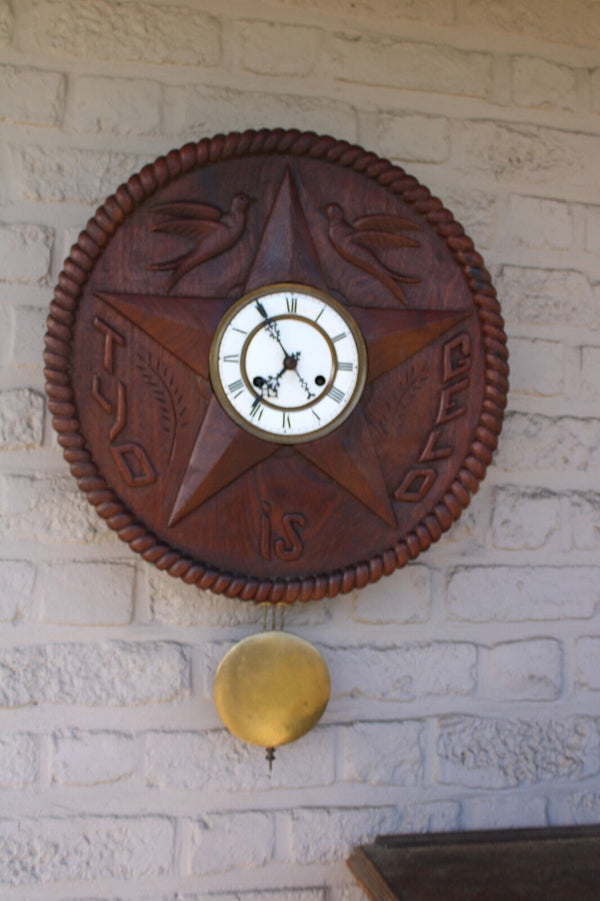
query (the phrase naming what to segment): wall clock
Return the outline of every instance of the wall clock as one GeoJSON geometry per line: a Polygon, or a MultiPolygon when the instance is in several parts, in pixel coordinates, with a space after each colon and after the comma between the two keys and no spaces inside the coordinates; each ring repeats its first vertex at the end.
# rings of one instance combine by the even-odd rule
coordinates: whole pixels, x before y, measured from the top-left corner
{"type": "Polygon", "coordinates": [[[262,130],[205,139],[160,158],[116,190],[89,222],[64,265],[49,313],[45,360],[50,407],[67,462],[99,515],[144,559],[198,587],[244,600],[272,604],[318,599],[365,586],[412,560],[451,526],[478,487],[496,446],[508,387],[506,342],[498,300],[480,255],[450,212],[409,174],[361,148],[310,133],[262,130]]]}

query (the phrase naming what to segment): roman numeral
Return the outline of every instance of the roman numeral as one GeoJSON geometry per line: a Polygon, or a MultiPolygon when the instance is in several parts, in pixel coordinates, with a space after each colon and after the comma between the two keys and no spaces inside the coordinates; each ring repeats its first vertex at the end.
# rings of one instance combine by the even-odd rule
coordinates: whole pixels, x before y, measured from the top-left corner
{"type": "Polygon", "coordinates": [[[336,386],[332,386],[328,393],[328,394],[336,403],[340,403],[344,399],[345,395],[342,391],[339,390],[336,386]]]}
{"type": "Polygon", "coordinates": [[[282,426],[284,429],[287,428],[291,428],[291,424],[289,415],[285,413],[283,413],[282,426]]]}
{"type": "Polygon", "coordinates": [[[228,362],[232,363],[239,362],[240,358],[239,354],[228,354],[230,355],[226,355],[222,358],[224,362],[228,362]]]}
{"type": "Polygon", "coordinates": [[[286,305],[288,313],[297,313],[297,298],[293,296],[286,298],[286,305]]]}
{"type": "Polygon", "coordinates": [[[235,397],[238,397],[243,391],[243,383],[242,379],[239,379],[228,385],[228,389],[230,393],[234,394],[235,397]]]}
{"type": "Polygon", "coordinates": [[[261,404],[261,399],[257,397],[254,401],[251,407],[250,412],[250,417],[256,417],[259,422],[261,418],[264,410],[261,404]]]}
{"type": "Polygon", "coordinates": [[[347,337],[347,332],[342,332],[331,339],[333,343],[334,343],[346,337],[347,337]]]}
{"type": "Polygon", "coordinates": [[[341,371],[353,371],[353,363],[351,362],[339,362],[338,365],[338,369],[341,371]]]}

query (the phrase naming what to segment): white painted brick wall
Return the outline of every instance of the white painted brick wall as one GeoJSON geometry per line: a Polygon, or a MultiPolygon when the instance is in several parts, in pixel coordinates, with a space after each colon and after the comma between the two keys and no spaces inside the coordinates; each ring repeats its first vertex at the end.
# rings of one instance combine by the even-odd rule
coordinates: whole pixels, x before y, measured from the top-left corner
{"type": "Polygon", "coordinates": [[[363,0],[256,0],[250,5],[234,0],[0,0],[0,122],[0,625],[0,894],[13,901],[83,899],[98,901],[360,901],[364,896],[342,863],[353,845],[389,831],[427,831],[597,822],[600,815],[600,200],[600,10],[588,0],[363,0]],[[332,675],[332,699],[320,726],[297,743],[279,749],[271,774],[261,749],[242,744],[222,729],[210,695],[215,668],[227,647],[262,626],[260,609],[195,590],[144,564],[96,517],[67,471],[51,429],[43,393],[42,341],[48,301],[64,255],[98,204],[133,172],[170,148],[213,133],[259,126],[284,126],[331,133],[403,164],[447,203],[483,252],[501,298],[509,340],[512,391],[499,450],[488,479],[452,531],[408,568],[361,592],[287,611],[286,625],[322,648],[332,675]]]}

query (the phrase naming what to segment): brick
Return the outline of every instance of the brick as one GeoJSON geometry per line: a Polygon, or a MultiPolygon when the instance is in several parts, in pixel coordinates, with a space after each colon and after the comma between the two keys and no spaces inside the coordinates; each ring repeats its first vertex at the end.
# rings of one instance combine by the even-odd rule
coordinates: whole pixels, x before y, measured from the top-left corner
{"type": "Polygon", "coordinates": [[[558,793],[551,798],[551,823],[561,825],[584,825],[588,824],[597,826],[600,819],[600,793],[593,791],[577,792],[565,796],[558,793]]]}
{"type": "Polygon", "coordinates": [[[42,619],[47,622],[67,624],[107,625],[128,624],[133,615],[133,598],[135,567],[129,563],[70,563],[54,563],[45,569],[44,576],[43,608],[42,619]]]}
{"type": "Polygon", "coordinates": [[[14,325],[13,366],[41,369],[43,365],[44,337],[46,331],[47,311],[36,307],[22,306],[16,306],[14,313],[14,325]]]}
{"type": "Polygon", "coordinates": [[[591,418],[560,417],[552,418],[536,414],[511,413],[506,418],[498,454],[495,460],[496,466],[503,470],[511,471],[544,470],[583,472],[600,465],[600,420],[591,418]]]}
{"type": "Polygon", "coordinates": [[[476,496],[472,498],[470,506],[460,514],[460,518],[452,525],[451,529],[440,538],[440,547],[445,548],[451,547],[455,553],[464,556],[469,556],[475,553],[479,554],[485,547],[490,526],[490,518],[492,506],[492,491],[490,483],[480,488],[476,496]]]}
{"type": "Polygon", "coordinates": [[[353,884],[345,884],[328,890],[329,892],[329,896],[328,901],[364,901],[364,893],[358,883],[354,882],[353,884]]]}
{"type": "Polygon", "coordinates": [[[3,85],[3,91],[0,97],[0,121],[4,120],[12,123],[51,126],[60,126],[63,117],[66,80],[65,76],[59,73],[43,71],[29,68],[4,65],[0,67],[0,80],[3,85]]]}
{"type": "Polygon", "coordinates": [[[583,273],[572,270],[549,270],[508,266],[503,266],[496,283],[499,296],[502,300],[504,315],[508,322],[531,324],[564,326],[565,323],[573,323],[580,327],[590,326],[594,327],[600,324],[600,315],[598,302],[593,295],[589,281],[583,273]]]}
{"type": "Polygon", "coordinates": [[[600,39],[600,25],[597,13],[597,4],[581,0],[572,0],[567,4],[556,2],[549,3],[545,0],[504,0],[500,3],[495,0],[461,0],[459,21],[469,25],[496,28],[506,32],[526,35],[529,39],[538,38],[554,41],[596,47],[600,39]]]}
{"type": "Polygon", "coordinates": [[[596,636],[588,636],[578,639],[576,646],[576,659],[577,663],[576,682],[578,686],[593,690],[600,690],[600,670],[598,663],[600,648],[600,637],[596,636]]]}
{"type": "Polygon", "coordinates": [[[508,216],[504,225],[505,239],[518,245],[534,249],[548,248],[558,250],[565,250],[571,247],[573,240],[573,218],[569,205],[562,202],[516,195],[512,195],[509,200],[508,216]]]}
{"type": "Polygon", "coordinates": [[[448,160],[450,150],[448,122],[446,118],[412,114],[391,112],[378,114],[374,137],[378,153],[384,157],[403,162],[414,162],[438,163],[448,160]]]}
{"type": "Polygon", "coordinates": [[[66,121],[67,126],[75,130],[84,132],[120,135],[158,135],[161,130],[162,89],[158,82],[118,78],[88,77],[80,77],[75,80],[70,90],[68,115],[66,121]]]}
{"type": "MultiPolygon", "coordinates": [[[[433,21],[439,24],[453,24],[455,19],[454,12],[454,5],[452,0],[363,0],[359,3],[354,0],[328,0],[326,12],[347,18],[354,17],[363,17],[373,21],[379,18],[385,20],[391,17],[395,19],[404,18],[429,22],[433,21]]],[[[308,9],[323,10],[322,0],[285,0],[285,5],[299,8],[304,11],[308,9]]]]}
{"type": "Polygon", "coordinates": [[[60,201],[76,202],[88,204],[101,202],[132,174],[136,172],[149,161],[146,157],[108,151],[83,150],[69,147],[44,147],[31,145],[26,147],[12,147],[12,156],[16,171],[16,181],[21,199],[48,202],[60,201]]]}
{"type": "Polygon", "coordinates": [[[62,704],[75,704],[89,707],[102,706],[126,706],[180,701],[188,695],[190,687],[190,663],[185,649],[173,643],[155,642],[132,644],[121,642],[108,642],[92,645],[70,643],[20,647],[0,651],[0,706],[12,707],[41,703],[62,704]]]}
{"type": "Polygon", "coordinates": [[[591,95],[592,109],[597,112],[600,112],[600,68],[595,68],[591,74],[591,95]]]}
{"type": "Polygon", "coordinates": [[[0,0],[0,46],[5,46],[9,44],[11,40],[14,22],[14,15],[11,3],[7,0],[0,0]]]}
{"type": "Polygon", "coordinates": [[[556,567],[491,566],[458,569],[451,575],[448,591],[448,612],[451,619],[475,622],[511,622],[592,618],[600,598],[600,572],[597,567],[556,567]]]}
{"type": "Polygon", "coordinates": [[[576,493],[571,495],[570,502],[573,535],[572,542],[575,548],[583,550],[594,550],[600,547],[600,494],[591,491],[586,493],[576,493]]]}
{"type": "Polygon", "coordinates": [[[98,538],[105,537],[117,542],[118,540],[96,513],[79,490],[76,481],[69,476],[45,475],[0,475],[0,537],[15,540],[32,540],[47,543],[79,543],[88,544],[98,538]]]}
{"type": "Polygon", "coordinates": [[[511,59],[512,96],[515,103],[519,106],[577,110],[577,72],[570,67],[530,57],[518,56],[511,59]]]}
{"type": "Polygon", "coordinates": [[[239,43],[240,65],[244,70],[264,75],[303,77],[309,75],[313,70],[319,47],[321,34],[317,28],[256,21],[239,23],[239,31],[237,39],[239,43]]]}
{"type": "Polygon", "coordinates": [[[496,235],[497,221],[497,203],[495,197],[470,187],[467,191],[456,188],[450,188],[445,184],[436,184],[435,178],[429,178],[428,184],[435,196],[439,196],[443,203],[463,226],[466,232],[474,241],[478,248],[489,248],[493,243],[496,235]]]}
{"type": "Polygon", "coordinates": [[[0,449],[6,451],[25,450],[40,446],[43,438],[43,427],[44,401],[42,396],[33,390],[26,388],[4,390],[0,392],[0,449]]]}
{"type": "Polygon", "coordinates": [[[557,699],[561,695],[563,675],[563,661],[560,643],[553,639],[532,639],[498,644],[491,650],[491,696],[500,700],[524,700],[545,701],[557,699]]]}
{"type": "Polygon", "coordinates": [[[36,573],[35,567],[30,563],[24,561],[2,560],[0,564],[0,622],[9,622],[25,619],[29,616],[36,573]]]}
{"type": "Polygon", "coordinates": [[[88,881],[103,879],[139,879],[155,877],[171,872],[172,866],[174,836],[172,823],[166,817],[79,817],[75,815],[68,818],[48,817],[33,818],[23,817],[17,822],[6,820],[0,822],[0,878],[6,886],[59,882],[88,881]]]}
{"type": "MultiPolygon", "coordinates": [[[[193,585],[188,586],[150,566],[146,567],[152,619],[157,622],[182,626],[198,625],[211,626],[262,624],[264,617],[264,609],[252,602],[245,602],[216,595],[208,591],[202,591],[193,585]]],[[[319,601],[313,601],[292,607],[285,611],[285,622],[292,626],[321,624],[329,620],[330,615],[327,605],[319,601]]]]}
{"type": "Polygon", "coordinates": [[[191,869],[192,874],[199,875],[237,870],[243,870],[264,865],[273,858],[275,837],[273,817],[270,813],[239,812],[233,811],[225,814],[215,814],[192,824],[190,843],[191,869]]]}
{"type": "Polygon", "coordinates": [[[597,774],[600,770],[600,741],[596,721],[587,716],[575,716],[562,720],[541,719],[509,720],[464,716],[454,716],[441,719],[438,746],[438,778],[440,782],[468,787],[498,789],[565,779],[576,780],[597,774]]]}
{"type": "Polygon", "coordinates": [[[163,4],[138,0],[127,5],[126,15],[127,27],[123,25],[124,8],[108,0],[89,0],[83,8],[77,0],[34,0],[20,26],[20,43],[23,50],[50,52],[81,59],[122,60],[143,61],[154,64],[169,63],[178,65],[215,66],[221,61],[221,28],[217,19],[184,3],[163,4]]]}
{"type": "Polygon", "coordinates": [[[14,306],[10,306],[5,304],[0,304],[0,368],[7,365],[13,350],[14,336],[14,306]]]}
{"type": "Polygon", "coordinates": [[[600,207],[589,207],[586,211],[585,222],[586,220],[586,231],[585,248],[589,253],[600,254],[600,207]]]}
{"type": "Polygon", "coordinates": [[[132,735],[114,732],[91,732],[75,730],[67,730],[53,734],[52,743],[51,778],[54,783],[73,786],[87,786],[108,784],[131,779],[135,775],[140,755],[137,742],[132,735]]]}
{"type": "Polygon", "coordinates": [[[491,58],[488,54],[458,50],[447,46],[421,43],[411,43],[388,37],[357,34],[339,34],[328,40],[324,55],[325,75],[346,82],[386,86],[408,90],[419,90],[482,97],[489,97],[491,93],[491,58]]]}
{"type": "Polygon", "coordinates": [[[290,814],[291,828],[290,853],[292,862],[304,865],[345,859],[356,846],[374,840],[377,835],[398,832],[402,818],[399,810],[395,807],[362,807],[341,809],[297,809],[290,814]]]}
{"type": "Polygon", "coordinates": [[[510,184],[520,181],[525,184],[547,185],[554,191],[559,183],[562,190],[573,188],[581,189],[589,197],[590,185],[594,184],[595,161],[600,153],[600,136],[569,132],[539,126],[511,123],[498,123],[483,121],[456,121],[452,134],[453,154],[457,171],[471,178],[476,174],[501,184],[510,184]]]}
{"type": "MultiPolygon", "coordinates": [[[[329,901],[328,888],[319,888],[255,891],[228,893],[193,895],[180,895],[181,901],[329,901]]],[[[165,898],[164,901],[171,901],[171,898],[165,898]]]]}
{"type": "Polygon", "coordinates": [[[436,801],[438,802],[418,803],[409,804],[401,810],[402,815],[401,828],[403,833],[415,833],[424,834],[435,832],[457,831],[458,825],[458,820],[460,809],[460,804],[453,801],[436,801]]]}
{"type": "Polygon", "coordinates": [[[358,592],[353,600],[352,611],[352,619],[358,622],[377,624],[398,622],[402,623],[423,622],[429,620],[431,605],[431,594],[430,575],[427,567],[415,565],[394,573],[391,577],[358,592]]]}
{"type": "Polygon", "coordinates": [[[420,833],[446,831],[456,828],[459,809],[459,805],[453,801],[442,801],[419,804],[408,804],[403,807],[367,807],[336,809],[319,808],[294,810],[291,815],[291,861],[302,864],[325,863],[344,860],[357,845],[373,841],[378,835],[388,833],[420,833]]]}
{"type": "Polygon", "coordinates": [[[334,783],[334,729],[317,728],[304,737],[301,742],[293,743],[277,750],[276,762],[271,772],[266,768],[264,750],[249,746],[223,730],[195,732],[150,732],[145,737],[145,756],[144,771],[147,784],[154,788],[185,791],[210,789],[228,792],[245,792],[278,787],[302,787],[328,785],[334,783]]]}
{"type": "Polygon", "coordinates": [[[509,487],[496,490],[492,522],[492,540],[494,547],[507,550],[536,549],[544,547],[553,536],[557,536],[560,524],[560,496],[544,490],[532,490],[524,488],[509,487]]]}
{"type": "Polygon", "coordinates": [[[581,373],[582,393],[585,398],[597,398],[600,394],[600,347],[583,347],[581,353],[581,373]]]}
{"type": "Polygon", "coordinates": [[[166,574],[157,571],[153,568],[147,567],[147,575],[152,617],[154,621],[181,626],[202,625],[212,626],[237,625],[262,622],[263,611],[253,603],[248,604],[200,590],[195,585],[188,586],[166,574]]]}
{"type": "Polygon", "coordinates": [[[407,701],[422,697],[435,696],[469,695],[473,693],[475,685],[476,648],[473,644],[459,642],[435,642],[430,644],[397,646],[391,645],[385,648],[377,648],[364,646],[329,649],[323,653],[330,670],[333,693],[384,700],[407,701]]]}
{"type": "Polygon", "coordinates": [[[8,225],[0,223],[0,257],[3,262],[0,272],[0,281],[22,283],[30,283],[45,284],[49,273],[53,240],[53,234],[50,229],[40,226],[25,224],[8,225]]]}
{"type": "Polygon", "coordinates": [[[37,777],[37,772],[39,764],[39,758],[36,740],[33,736],[17,734],[0,736],[0,787],[4,789],[19,789],[24,788],[34,783],[37,777]]]}
{"type": "Polygon", "coordinates": [[[343,780],[368,784],[414,786],[421,783],[423,776],[423,764],[424,748],[423,723],[416,721],[395,721],[390,723],[378,722],[359,723],[343,729],[341,733],[343,764],[343,780]]]}
{"type": "Polygon", "coordinates": [[[462,801],[461,828],[469,830],[494,829],[510,829],[547,826],[546,799],[541,797],[524,797],[520,794],[517,798],[513,797],[505,798],[496,794],[492,796],[469,797],[462,801]]]}
{"type": "Polygon", "coordinates": [[[295,95],[248,92],[191,85],[179,86],[165,86],[165,132],[176,135],[178,140],[198,140],[198,136],[257,127],[257,120],[264,127],[296,128],[335,135],[354,143],[357,139],[356,112],[350,105],[326,98],[306,97],[295,95]]]}
{"type": "Polygon", "coordinates": [[[549,397],[561,395],[564,390],[564,346],[558,342],[515,338],[510,338],[510,374],[511,390],[521,394],[549,397]]]}

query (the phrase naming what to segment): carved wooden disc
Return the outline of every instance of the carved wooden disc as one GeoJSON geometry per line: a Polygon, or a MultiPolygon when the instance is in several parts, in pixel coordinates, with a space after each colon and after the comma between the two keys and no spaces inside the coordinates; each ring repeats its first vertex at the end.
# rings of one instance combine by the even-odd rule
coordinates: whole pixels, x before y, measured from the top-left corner
{"type": "MultiPolygon", "coordinates": [[[[171,574],[220,594],[273,603],[320,598],[366,585],[413,559],[450,527],[477,488],[495,449],[508,389],[506,340],[499,305],[482,259],[449,211],[403,170],[345,142],[296,131],[268,130],[205,139],[160,158],[116,190],[90,221],[64,264],[49,315],[45,359],[50,410],[71,471],[100,514],[136,552],[171,574]],[[227,313],[246,296],[256,297],[283,283],[331,300],[361,332],[368,358],[360,398],[339,426],[315,439],[285,443],[248,428],[226,412],[211,386],[210,356],[214,338],[227,313]]],[[[281,371],[288,380],[302,377],[294,355],[287,351],[281,371]]],[[[334,349],[337,336],[322,338],[334,349]]]]}

